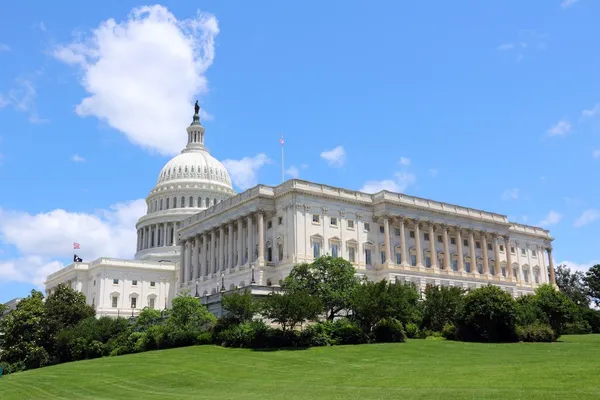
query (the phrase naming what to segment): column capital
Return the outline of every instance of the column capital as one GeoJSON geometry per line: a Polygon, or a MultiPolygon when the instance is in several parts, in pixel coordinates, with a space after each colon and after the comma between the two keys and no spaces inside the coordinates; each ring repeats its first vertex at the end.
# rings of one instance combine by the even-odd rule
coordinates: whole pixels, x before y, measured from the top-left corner
{"type": "Polygon", "coordinates": [[[545,250],[549,253],[547,254],[551,254],[551,253],[553,249],[553,248],[548,246],[548,247],[545,248],[545,250]]]}

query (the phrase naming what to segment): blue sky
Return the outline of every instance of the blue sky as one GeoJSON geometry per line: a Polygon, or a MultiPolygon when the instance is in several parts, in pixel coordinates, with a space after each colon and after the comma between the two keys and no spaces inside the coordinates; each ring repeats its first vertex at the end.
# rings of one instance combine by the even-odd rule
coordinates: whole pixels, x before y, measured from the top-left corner
{"type": "Polygon", "coordinates": [[[600,54],[597,50],[599,3],[591,0],[547,1],[377,2],[377,8],[358,1],[302,2],[163,2],[161,6],[129,1],[92,2],[84,9],[64,1],[11,3],[0,11],[0,182],[0,301],[27,294],[45,275],[70,261],[73,241],[80,241],[85,260],[100,256],[131,257],[135,246],[134,222],[144,211],[143,202],[164,163],[183,146],[194,100],[198,98],[205,114],[208,147],[215,157],[226,162],[238,191],[256,183],[280,183],[280,132],[285,132],[287,175],[348,188],[375,190],[384,188],[508,215],[515,222],[546,226],[554,236],[555,260],[582,270],[599,259],[600,191],[597,180],[600,163],[600,54]]]}

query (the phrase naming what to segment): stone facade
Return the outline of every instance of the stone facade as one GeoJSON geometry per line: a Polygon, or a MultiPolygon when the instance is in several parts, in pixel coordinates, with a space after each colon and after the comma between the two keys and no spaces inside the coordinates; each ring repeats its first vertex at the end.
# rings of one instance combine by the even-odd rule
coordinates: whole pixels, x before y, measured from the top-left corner
{"type": "Polygon", "coordinates": [[[371,280],[410,281],[422,289],[428,284],[461,286],[467,289],[491,283],[500,286],[515,297],[533,291],[540,283],[554,283],[551,249],[552,238],[546,229],[509,222],[506,216],[498,214],[401,194],[383,191],[373,195],[299,180],[291,180],[275,187],[260,185],[221,202],[183,221],[178,236],[181,251],[179,288],[203,295],[250,285],[277,286],[296,263],[313,261],[318,256],[327,254],[344,258],[353,263],[358,274],[371,280]]]}

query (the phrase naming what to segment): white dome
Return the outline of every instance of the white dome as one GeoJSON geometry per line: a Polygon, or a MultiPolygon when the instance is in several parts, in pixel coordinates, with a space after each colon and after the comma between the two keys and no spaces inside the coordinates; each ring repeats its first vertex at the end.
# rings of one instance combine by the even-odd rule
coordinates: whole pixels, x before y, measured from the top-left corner
{"type": "Polygon", "coordinates": [[[210,183],[222,185],[232,189],[231,179],[225,167],[205,150],[201,149],[184,152],[178,155],[172,159],[164,166],[159,175],[157,184],[166,183],[166,182],[173,183],[177,180],[193,180],[199,183],[210,183]]]}

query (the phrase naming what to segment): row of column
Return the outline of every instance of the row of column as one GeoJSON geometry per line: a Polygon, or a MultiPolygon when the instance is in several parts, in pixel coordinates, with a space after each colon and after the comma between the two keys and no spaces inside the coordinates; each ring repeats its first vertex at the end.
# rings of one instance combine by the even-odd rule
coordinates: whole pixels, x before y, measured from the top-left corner
{"type": "Polygon", "coordinates": [[[180,240],[181,251],[180,268],[180,283],[184,283],[197,280],[201,277],[207,277],[218,272],[240,267],[245,264],[255,262],[259,266],[264,265],[265,258],[264,217],[263,212],[257,212],[256,218],[258,237],[254,237],[253,215],[246,216],[246,231],[244,232],[243,218],[239,219],[198,234],[192,237],[180,240]],[[257,254],[252,250],[257,246],[257,254]]]}
{"type": "Polygon", "coordinates": [[[154,224],[138,229],[137,234],[137,251],[143,250],[156,247],[162,247],[173,246],[175,245],[176,237],[175,233],[177,228],[177,224],[169,223],[166,222],[161,224],[154,224]]]}
{"type": "MultiPolygon", "coordinates": [[[[437,268],[437,254],[435,246],[436,238],[436,224],[416,221],[414,226],[416,249],[416,263],[418,267],[423,265],[422,256],[421,227],[428,230],[429,240],[429,248],[432,268],[437,268]]],[[[506,275],[507,279],[512,279],[512,258],[510,248],[510,237],[506,235],[502,236],[493,231],[492,235],[495,264],[495,273],[498,277],[502,276],[502,270],[500,264],[500,253],[498,239],[502,238],[504,242],[504,248],[506,256],[506,275]]],[[[442,232],[442,236],[444,259],[442,269],[451,269],[451,262],[448,236],[450,227],[445,224],[438,224],[442,232]]],[[[383,217],[385,257],[387,263],[393,264],[391,249],[390,217],[383,217]]],[[[464,264],[462,228],[455,225],[458,272],[466,272],[464,264]]],[[[408,244],[405,231],[408,221],[402,217],[397,218],[400,225],[401,257],[404,263],[408,263],[408,244]]],[[[475,272],[477,268],[476,246],[475,239],[475,231],[467,228],[469,255],[471,259],[471,272],[475,272]]],[[[480,231],[483,266],[483,273],[489,273],[489,263],[487,238],[488,232],[480,231]]],[[[549,247],[545,249],[548,253],[550,277],[550,283],[555,284],[554,264],[552,258],[552,249],[549,247]]],[[[544,257],[542,252],[538,257],[544,257]]],[[[544,274],[547,280],[547,271],[544,274]]],[[[545,269],[544,264],[540,267],[545,269]]]]}

